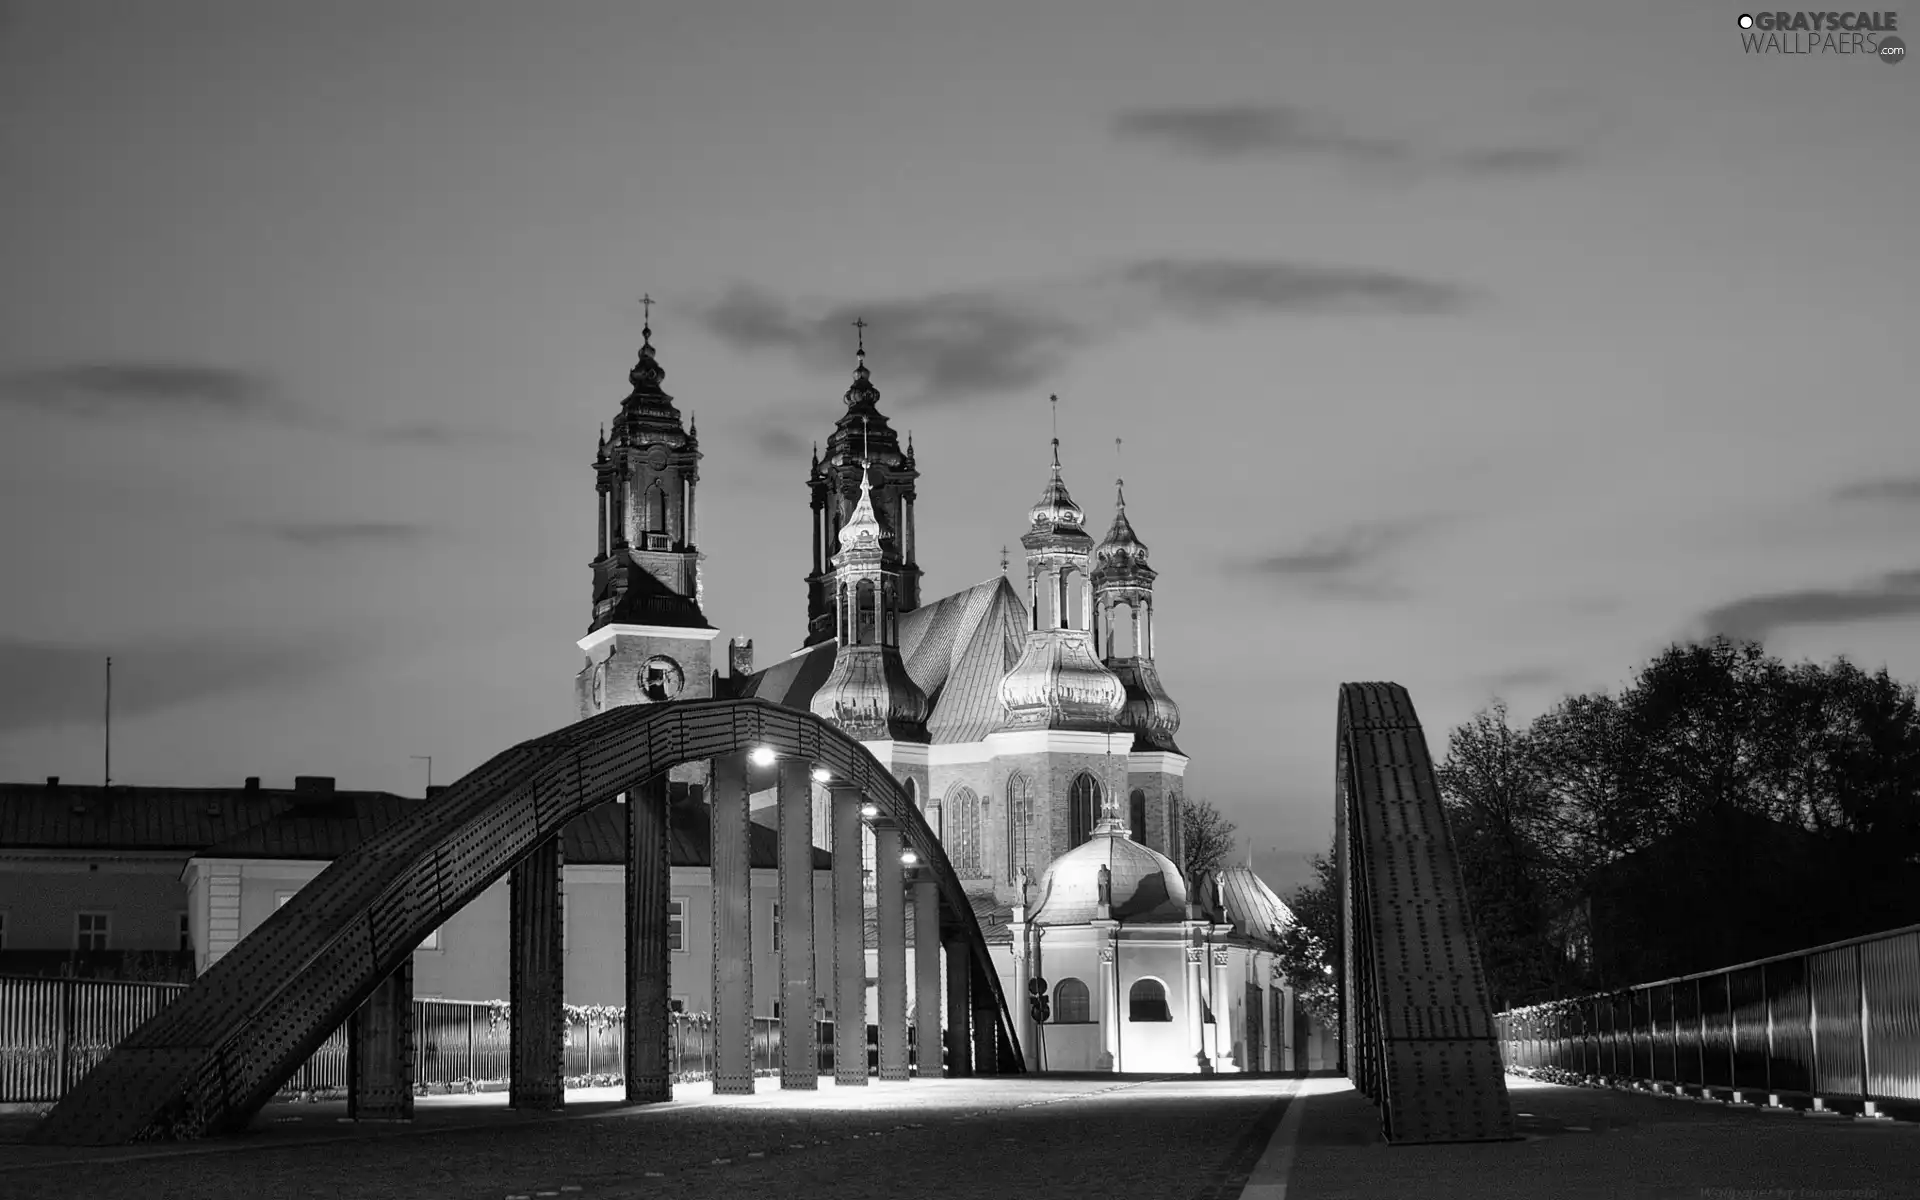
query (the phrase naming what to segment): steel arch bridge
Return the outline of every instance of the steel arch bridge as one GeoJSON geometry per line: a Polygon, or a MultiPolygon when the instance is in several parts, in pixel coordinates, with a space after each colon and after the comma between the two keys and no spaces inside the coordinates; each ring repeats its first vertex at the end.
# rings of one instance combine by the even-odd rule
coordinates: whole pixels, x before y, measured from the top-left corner
{"type": "Polygon", "coordinates": [[[1493,1016],[1460,870],[1420,723],[1405,687],[1392,683],[1345,683],[1339,697],[1335,810],[1343,972],[1340,1036],[1347,1075],[1380,1110],[1383,1133],[1390,1143],[1510,1140],[1516,1135],[1493,1016]]]}
{"type": "MultiPolygon", "coordinates": [[[[412,951],[428,934],[504,875],[511,875],[511,1104],[539,1108],[562,1103],[563,995],[559,831],[573,818],[624,793],[628,798],[626,1078],[630,1102],[670,1099],[667,1051],[667,771],[682,763],[711,760],[716,1091],[753,1090],[748,841],[750,793],[777,788],[782,941],[783,1087],[817,1087],[813,914],[812,790],[816,769],[829,772],[834,848],[833,862],[833,980],[839,1019],[865,1026],[865,973],[860,842],[863,820],[876,835],[881,1078],[909,1078],[905,1004],[905,895],[911,887],[917,947],[943,946],[946,963],[946,1046],[950,1074],[1024,1071],[1013,1023],[972,908],[935,836],[903,788],[864,746],[819,718],[759,700],[702,700],[618,708],[506,750],[333,863],[81,1080],[32,1132],[37,1143],[81,1145],[192,1138],[239,1131],[334,1030],[348,1021],[351,1105],[358,1115],[405,1117],[412,1112],[409,1054],[412,951]],[[779,757],[756,776],[747,752],[764,746],[779,757]],[[918,855],[910,875],[901,862],[906,848],[918,855]]],[[[920,1029],[941,1028],[939,960],[916,952],[920,1029]]],[[[867,1082],[865,1038],[836,1038],[835,1079],[856,1085],[867,1082]]]]}

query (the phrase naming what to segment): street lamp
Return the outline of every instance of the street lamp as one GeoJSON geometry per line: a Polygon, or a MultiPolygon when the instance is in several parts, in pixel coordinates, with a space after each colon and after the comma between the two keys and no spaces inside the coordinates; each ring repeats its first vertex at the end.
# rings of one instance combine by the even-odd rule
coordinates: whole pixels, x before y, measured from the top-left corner
{"type": "Polygon", "coordinates": [[[917,852],[911,849],[907,849],[902,851],[900,858],[901,863],[905,866],[912,866],[917,864],[919,860],[917,852]]]}
{"type": "Polygon", "coordinates": [[[830,781],[832,777],[830,772],[823,767],[815,767],[812,772],[812,778],[815,783],[825,783],[830,781]]]}
{"type": "Polygon", "coordinates": [[[763,768],[773,766],[777,759],[777,754],[771,747],[759,746],[750,751],[748,757],[750,763],[755,766],[763,768]]]}
{"type": "Polygon", "coordinates": [[[862,817],[870,820],[877,817],[879,814],[878,806],[871,803],[866,803],[861,806],[860,813],[862,817]]]}

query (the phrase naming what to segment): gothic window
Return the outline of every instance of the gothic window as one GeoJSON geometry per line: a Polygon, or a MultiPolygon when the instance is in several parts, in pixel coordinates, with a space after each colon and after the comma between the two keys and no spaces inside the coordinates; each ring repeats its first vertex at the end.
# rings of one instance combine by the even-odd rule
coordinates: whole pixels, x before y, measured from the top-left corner
{"type": "Polygon", "coordinates": [[[1008,849],[1008,881],[1018,884],[1031,862],[1031,830],[1033,815],[1033,781],[1023,773],[1017,773],[1008,780],[1007,791],[1008,849]]]}
{"type": "Polygon", "coordinates": [[[1101,787],[1091,774],[1083,772],[1075,777],[1070,787],[1069,803],[1071,822],[1071,840],[1074,845],[1079,845],[1090,838],[1102,807],[1101,787]]]}
{"type": "Polygon", "coordinates": [[[1053,1018],[1055,1024],[1082,1024],[1091,1022],[1090,992],[1086,983],[1074,978],[1064,978],[1056,985],[1053,1006],[1053,1018]]]}
{"type": "Polygon", "coordinates": [[[942,810],[948,826],[948,837],[944,839],[946,851],[955,872],[963,878],[974,878],[982,875],[980,801],[972,789],[962,786],[949,793],[942,810]]]}
{"type": "Polygon", "coordinates": [[[871,580],[860,580],[856,587],[856,599],[857,625],[855,644],[867,645],[876,643],[875,630],[875,589],[871,580]]]}
{"type": "Polygon", "coordinates": [[[1147,804],[1144,790],[1134,789],[1129,797],[1129,818],[1130,832],[1133,840],[1144,845],[1147,841],[1147,804]]]}
{"type": "Polygon", "coordinates": [[[1134,1022],[1167,1022],[1172,1020],[1163,984],[1154,979],[1140,979],[1131,987],[1129,994],[1129,1021],[1134,1022]]]}
{"type": "Polygon", "coordinates": [[[666,533],[666,497],[660,486],[656,483],[649,486],[645,495],[641,513],[644,532],[666,533]]]}

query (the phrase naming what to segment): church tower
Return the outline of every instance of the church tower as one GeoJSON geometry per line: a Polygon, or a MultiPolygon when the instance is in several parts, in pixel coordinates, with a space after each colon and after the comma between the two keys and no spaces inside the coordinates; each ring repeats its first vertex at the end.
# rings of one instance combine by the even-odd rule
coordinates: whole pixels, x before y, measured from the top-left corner
{"type": "Polygon", "coordinates": [[[1174,741],[1181,714],[1159,679],[1153,657],[1153,586],[1157,573],[1148,563],[1148,549],[1135,532],[1127,516],[1123,480],[1116,480],[1116,513],[1106,536],[1094,552],[1093,586],[1096,634],[1104,663],[1124,685],[1125,701],[1116,722],[1133,735],[1128,761],[1128,797],[1120,812],[1132,838],[1173,859],[1179,860],[1179,799],[1186,760],[1174,741]]]}
{"type": "Polygon", "coordinates": [[[629,376],[632,387],[608,431],[601,436],[595,461],[598,536],[593,568],[592,617],[587,635],[577,643],[587,658],[577,682],[579,711],[584,718],[620,705],[710,697],[713,691],[711,644],[718,634],[701,612],[700,554],[696,542],[695,501],[700,453],[695,431],[682,426],[680,413],[660,386],[665,373],[657,360],[648,321],[637,361],[629,376]]]}
{"type": "Polygon", "coordinates": [[[1054,437],[1051,478],[1040,500],[1030,510],[1030,528],[1020,539],[1027,556],[1030,623],[1021,657],[1001,683],[1000,695],[1007,712],[1004,730],[1109,730],[1125,702],[1123,685],[1096,655],[1092,632],[1092,595],[1089,585],[1089,562],[1095,544],[1084,528],[1085,513],[1071,498],[1062,479],[1058,437],[1054,437]]]}
{"type": "Polygon", "coordinates": [[[811,698],[811,711],[859,740],[927,743],[928,699],[907,672],[899,651],[902,569],[888,562],[884,547],[890,536],[879,523],[872,501],[872,484],[863,476],[857,501],[848,522],[838,532],[839,549],[832,559],[833,573],[827,578],[835,623],[830,633],[838,639],[830,675],[811,698]]]}
{"type": "Polygon", "coordinates": [[[914,520],[915,482],[918,477],[910,437],[903,451],[898,436],[877,408],[880,393],[871,381],[864,350],[864,321],[855,321],[859,334],[854,382],[844,396],[846,408],[828,440],[824,457],[815,451],[808,480],[811,504],[811,572],[808,576],[808,623],[804,646],[815,645],[836,637],[836,600],[831,586],[842,535],[867,481],[871,480],[871,506],[879,527],[883,566],[898,577],[898,611],[911,611],[919,606],[921,570],[917,565],[914,520]]]}

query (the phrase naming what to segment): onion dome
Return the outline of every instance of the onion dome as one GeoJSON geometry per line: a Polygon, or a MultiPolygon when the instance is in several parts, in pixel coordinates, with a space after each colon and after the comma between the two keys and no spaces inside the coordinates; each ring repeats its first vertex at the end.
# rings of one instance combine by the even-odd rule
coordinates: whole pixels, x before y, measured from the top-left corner
{"type": "Polygon", "coordinates": [[[1108,916],[1129,923],[1175,923],[1187,919],[1187,887],[1179,869],[1169,858],[1132,839],[1123,824],[1111,813],[1097,825],[1089,840],[1053,860],[1043,874],[1029,919],[1041,926],[1083,925],[1100,917],[1102,869],[1107,872],[1108,916]]]}
{"type": "Polygon", "coordinates": [[[877,405],[880,394],[878,389],[871,381],[871,374],[865,362],[863,342],[857,354],[857,363],[854,375],[854,381],[845,394],[845,403],[849,409],[862,408],[872,408],[877,405]]]}
{"type": "Polygon", "coordinates": [[[1117,564],[1124,562],[1144,563],[1148,555],[1148,548],[1137,536],[1125,513],[1124,480],[1116,480],[1117,501],[1115,517],[1105,537],[1096,549],[1096,554],[1103,564],[1117,564]]]}
{"type": "Polygon", "coordinates": [[[1072,500],[1062,479],[1058,437],[1054,438],[1051,476],[1039,500],[1030,511],[1030,522],[1035,529],[1063,533],[1084,531],[1085,512],[1072,500]]]}
{"type": "Polygon", "coordinates": [[[671,440],[676,444],[686,436],[681,424],[681,417],[670,396],[660,386],[666,372],[657,360],[655,348],[650,343],[651,326],[643,326],[643,342],[637,362],[629,374],[632,390],[622,403],[620,411],[613,423],[612,442],[617,445],[650,443],[662,439],[643,435],[669,433],[679,436],[671,440]]]}
{"type": "Polygon", "coordinates": [[[812,696],[807,707],[816,716],[831,722],[855,740],[927,742],[926,722],[932,711],[925,694],[909,675],[899,654],[876,646],[838,646],[828,678],[812,696]]]}
{"type": "Polygon", "coordinates": [[[1127,700],[1123,683],[1095,654],[1087,631],[1041,629],[1029,633],[1020,659],[1001,681],[998,694],[1008,713],[1004,729],[1036,729],[1111,730],[1127,700]]]}
{"type": "Polygon", "coordinates": [[[1155,665],[1150,658],[1137,655],[1131,658],[1110,661],[1108,667],[1123,684],[1125,700],[1113,723],[1136,734],[1132,749],[1139,752],[1152,751],[1181,752],[1174,739],[1181,722],[1180,711],[1159,679],[1155,665]]]}

